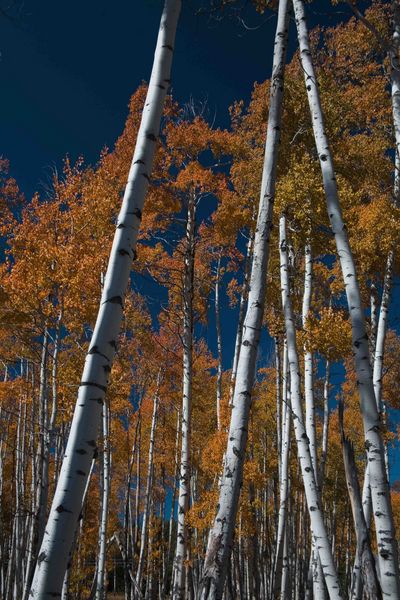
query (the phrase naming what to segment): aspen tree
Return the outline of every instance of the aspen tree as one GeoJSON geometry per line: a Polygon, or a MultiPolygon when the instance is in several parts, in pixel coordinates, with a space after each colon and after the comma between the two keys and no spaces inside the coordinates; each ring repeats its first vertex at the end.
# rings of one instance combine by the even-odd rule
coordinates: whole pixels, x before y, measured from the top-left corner
{"type": "Polygon", "coordinates": [[[102,481],[101,486],[102,490],[101,507],[101,513],[99,531],[99,547],[98,552],[97,575],[95,600],[106,600],[106,566],[108,511],[110,491],[110,482],[111,476],[110,469],[111,465],[110,444],[110,410],[107,402],[104,402],[103,408],[102,419],[103,458],[102,465],[102,481]]]}
{"type": "Polygon", "coordinates": [[[341,598],[339,582],[326,530],[323,519],[318,489],[310,447],[310,444],[302,413],[301,396],[300,367],[296,344],[296,333],[294,325],[294,317],[291,304],[288,268],[286,232],[286,218],[283,214],[280,219],[280,257],[282,304],[284,314],[288,353],[288,358],[290,377],[290,387],[291,409],[293,413],[293,421],[307,504],[310,518],[313,537],[313,546],[318,552],[323,573],[330,599],[341,598]]]}
{"type": "Polygon", "coordinates": [[[174,567],[173,600],[183,600],[187,574],[185,564],[188,547],[188,529],[186,521],[186,514],[189,508],[190,500],[191,460],[191,418],[192,408],[193,348],[193,291],[195,246],[196,200],[195,191],[189,192],[186,227],[182,301],[183,303],[183,333],[182,337],[183,349],[183,389],[181,435],[181,455],[179,481],[177,538],[175,554],[174,567]]]}
{"type": "Polygon", "coordinates": [[[325,128],[316,75],[314,70],[304,7],[302,0],[293,0],[300,50],[300,56],[304,74],[316,146],[320,162],[329,218],[334,235],[345,286],[352,328],[352,336],[365,436],[365,442],[369,465],[371,490],[378,545],[378,553],[383,597],[400,598],[398,555],[391,504],[389,486],[386,475],[384,451],[380,419],[376,406],[365,321],[355,266],[342,216],[334,167],[325,128]]]}
{"type": "Polygon", "coordinates": [[[115,353],[123,310],[124,297],[128,284],[132,261],[135,257],[135,249],[145,197],[150,179],[162,112],[170,80],[174,40],[181,4],[180,0],[166,0],[164,6],[147,96],[127,184],[118,221],[103,290],[98,316],[86,360],[68,442],[58,483],[38,558],[30,595],[36,600],[44,600],[60,593],[77,522],[99,428],[104,398],[115,353]]]}
{"type": "Polygon", "coordinates": [[[232,402],[232,413],[221,483],[217,515],[210,533],[204,567],[201,599],[222,598],[223,590],[232,548],[232,542],[241,487],[246,447],[251,397],[254,381],[257,353],[264,310],[266,279],[266,274],[268,263],[269,245],[275,189],[276,168],[280,135],[284,77],[288,29],[289,3],[285,0],[280,0],[275,41],[266,146],[258,217],[255,235],[247,311],[243,327],[242,343],[239,356],[235,386],[232,402]]]}
{"type": "Polygon", "coordinates": [[[142,528],[140,544],[140,551],[136,577],[136,587],[140,596],[142,588],[142,581],[147,548],[149,524],[150,520],[150,502],[154,473],[154,461],[155,441],[158,413],[160,375],[158,375],[157,387],[153,402],[153,410],[150,435],[148,457],[148,464],[146,485],[145,494],[145,503],[142,520],[142,528]]]}

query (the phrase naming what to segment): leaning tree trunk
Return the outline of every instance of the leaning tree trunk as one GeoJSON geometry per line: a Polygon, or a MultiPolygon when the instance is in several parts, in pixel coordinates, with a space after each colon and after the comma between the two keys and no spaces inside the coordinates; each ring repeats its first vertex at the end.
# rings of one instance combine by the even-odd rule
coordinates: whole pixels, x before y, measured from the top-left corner
{"type": "Polygon", "coordinates": [[[30,595],[35,599],[52,598],[61,592],[62,583],[75,530],[98,433],[105,394],[117,344],[118,335],[123,313],[123,299],[128,285],[132,261],[135,256],[135,249],[145,196],[149,183],[164,104],[170,80],[174,41],[181,0],[165,0],[150,82],[131,167],[111,252],[98,315],[86,360],[64,459],[36,568],[30,595]]]}
{"type": "Polygon", "coordinates": [[[293,0],[300,47],[300,56],[305,78],[315,140],[320,161],[329,217],[334,235],[344,280],[352,328],[352,336],[356,370],[359,389],[369,467],[370,480],[378,547],[378,553],[383,595],[389,598],[400,598],[398,557],[397,545],[390,496],[390,490],[386,474],[384,448],[381,431],[382,425],[376,405],[370,361],[368,342],[364,315],[354,261],[351,251],[347,233],[342,216],[333,162],[325,129],[316,76],[312,60],[305,14],[302,0],[293,0]]]}
{"type": "Polygon", "coordinates": [[[189,196],[185,242],[183,294],[182,300],[183,306],[183,384],[182,407],[181,440],[181,451],[178,504],[177,540],[176,544],[174,566],[174,575],[172,596],[174,600],[182,600],[185,593],[188,561],[185,565],[188,546],[188,527],[186,523],[186,514],[189,508],[190,498],[191,456],[191,416],[192,394],[192,366],[193,360],[192,356],[193,338],[193,292],[195,245],[195,224],[196,198],[194,193],[189,196]]]}
{"type": "Polygon", "coordinates": [[[301,397],[300,367],[296,343],[296,332],[294,324],[294,316],[291,304],[289,282],[286,242],[286,217],[281,215],[280,224],[280,257],[282,301],[288,350],[288,359],[290,375],[290,387],[291,407],[293,414],[293,421],[302,476],[310,519],[313,538],[313,549],[318,550],[319,558],[330,599],[337,599],[341,598],[338,578],[323,518],[319,497],[319,493],[311,454],[309,441],[302,412],[301,397]]]}
{"type": "Polygon", "coordinates": [[[382,600],[382,594],[376,570],[375,561],[371,548],[368,527],[364,517],[360,490],[359,486],[357,469],[355,461],[353,445],[345,435],[343,421],[343,404],[339,404],[339,422],[345,470],[346,480],[354,522],[357,541],[357,550],[358,560],[362,574],[364,585],[364,597],[368,600],[382,600]]]}
{"type": "Polygon", "coordinates": [[[222,598],[223,590],[231,551],[243,471],[243,467],[246,449],[249,415],[255,374],[256,362],[264,309],[269,246],[275,190],[276,166],[279,146],[288,25],[289,4],[288,0],[280,0],[275,42],[267,135],[259,211],[254,243],[254,247],[248,304],[243,330],[242,344],[239,356],[228,441],[220,487],[218,510],[213,526],[210,532],[205,560],[201,598],[222,598]]]}

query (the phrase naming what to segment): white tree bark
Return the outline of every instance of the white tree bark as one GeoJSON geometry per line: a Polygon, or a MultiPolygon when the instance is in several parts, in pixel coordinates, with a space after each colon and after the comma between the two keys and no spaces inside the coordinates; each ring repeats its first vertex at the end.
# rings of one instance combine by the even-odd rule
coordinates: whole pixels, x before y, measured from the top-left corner
{"type": "Polygon", "coordinates": [[[109,431],[110,411],[106,400],[103,406],[102,423],[103,445],[102,485],[101,515],[99,529],[99,541],[98,556],[96,586],[95,600],[106,600],[106,566],[108,511],[109,498],[110,492],[110,448],[109,431]]]}
{"type": "Polygon", "coordinates": [[[388,317],[392,286],[393,274],[394,251],[390,251],[387,259],[384,280],[382,296],[377,329],[376,339],[375,354],[373,364],[373,382],[377,408],[378,412],[382,411],[382,389],[383,367],[385,343],[388,324],[388,317]]]}
{"type": "Polygon", "coordinates": [[[48,488],[49,482],[48,478],[50,445],[48,417],[48,377],[47,370],[48,354],[49,334],[46,326],[44,331],[40,371],[39,410],[40,432],[40,439],[38,447],[38,472],[40,484],[37,489],[37,509],[38,513],[37,532],[37,548],[41,546],[45,528],[48,497],[48,488]]]}
{"type": "Polygon", "coordinates": [[[301,396],[300,367],[296,344],[296,333],[294,323],[294,317],[291,304],[286,241],[286,216],[280,216],[280,256],[281,278],[282,304],[285,322],[290,378],[291,405],[293,417],[293,421],[303,482],[310,519],[314,545],[318,552],[323,573],[329,596],[331,600],[341,598],[339,582],[322,514],[319,498],[318,488],[315,476],[309,441],[302,413],[301,396]]]}
{"type": "MultiPolygon", "coordinates": [[[[305,399],[306,421],[306,431],[309,441],[309,445],[316,485],[319,491],[317,453],[317,444],[315,418],[314,385],[313,364],[313,354],[304,346],[304,377],[305,399]]],[[[305,247],[305,267],[304,288],[302,312],[302,322],[303,328],[305,331],[310,309],[312,294],[313,266],[312,251],[309,241],[305,247]]],[[[321,566],[318,556],[318,552],[312,539],[312,548],[310,562],[313,584],[313,591],[314,597],[323,600],[325,597],[325,588],[321,566]]]]}
{"type": "Polygon", "coordinates": [[[217,422],[217,430],[220,431],[221,427],[221,413],[222,391],[222,375],[223,371],[222,358],[222,341],[221,330],[220,307],[220,300],[219,296],[220,290],[221,268],[221,256],[218,257],[215,285],[215,317],[216,323],[217,345],[217,357],[218,361],[217,370],[217,400],[216,404],[217,422]]]}
{"type": "Polygon", "coordinates": [[[287,529],[288,496],[289,484],[289,466],[290,444],[291,414],[291,409],[290,394],[287,383],[287,345],[285,341],[284,348],[284,354],[283,361],[284,369],[282,378],[284,383],[282,398],[282,447],[279,459],[280,465],[280,483],[279,506],[276,551],[273,576],[273,598],[277,598],[281,597],[282,587],[282,576],[284,555],[284,551],[287,529]]]}
{"type": "Polygon", "coordinates": [[[245,315],[246,304],[248,295],[250,276],[250,269],[252,256],[253,242],[253,235],[250,234],[247,245],[246,252],[246,256],[244,272],[244,276],[239,307],[239,313],[237,331],[235,342],[235,348],[232,368],[229,397],[229,405],[231,406],[234,390],[236,379],[238,363],[242,341],[243,330],[243,326],[245,315]]]}
{"type": "Polygon", "coordinates": [[[225,457],[217,514],[209,537],[203,576],[202,598],[221,598],[231,552],[246,449],[249,415],[255,374],[257,354],[263,318],[270,237],[275,190],[276,167],[280,134],[284,76],[286,57],[289,0],[280,0],[276,33],[270,96],[269,115],[259,210],[254,242],[254,249],[248,303],[238,364],[227,449],[225,457]]]}
{"type": "Polygon", "coordinates": [[[181,439],[181,453],[178,504],[177,542],[175,552],[174,569],[173,600],[183,600],[185,593],[187,570],[185,564],[188,547],[188,529],[185,521],[190,502],[191,456],[191,417],[192,395],[192,358],[193,336],[193,289],[195,245],[195,223],[196,199],[193,193],[189,198],[186,229],[182,304],[183,302],[183,385],[182,408],[181,439]]]}
{"type": "Polygon", "coordinates": [[[323,419],[322,442],[322,448],[319,472],[319,482],[320,492],[322,488],[325,476],[325,472],[328,450],[329,417],[329,399],[330,377],[330,363],[329,359],[326,359],[325,370],[325,377],[323,393],[323,419]]]}
{"type": "Polygon", "coordinates": [[[386,475],[384,449],[381,431],[381,422],[376,406],[365,321],[354,262],[342,216],[333,162],[325,129],[316,76],[312,60],[305,14],[302,0],[293,0],[300,47],[300,56],[305,78],[315,140],[320,161],[328,213],[334,235],[344,280],[352,327],[353,346],[360,397],[370,475],[371,490],[377,536],[379,560],[383,597],[400,598],[398,557],[389,487],[386,475]]]}
{"type": "Polygon", "coordinates": [[[170,79],[175,33],[182,0],[165,0],[150,82],[134,154],[109,260],[98,316],[86,360],[69,438],[61,471],[37,564],[31,590],[31,597],[36,600],[49,599],[60,593],[69,553],[72,545],[90,465],[97,438],[104,398],[113,361],[123,312],[123,301],[128,282],[140,224],[144,201],[150,178],[162,113],[170,79]]]}
{"type": "MultiPolygon", "coordinates": [[[[392,13],[393,20],[392,43],[390,47],[389,54],[391,73],[391,89],[392,109],[396,149],[396,157],[400,157],[400,64],[399,59],[400,37],[400,4],[399,0],[392,0],[392,13]]],[[[395,175],[395,180],[399,181],[399,174],[397,171],[395,175]]],[[[395,201],[398,202],[398,194],[396,194],[396,186],[395,188],[395,201]]],[[[396,163],[396,172],[399,166],[396,163]]]]}
{"type": "Polygon", "coordinates": [[[157,424],[159,393],[159,379],[158,379],[156,392],[154,396],[153,405],[153,410],[150,435],[148,458],[148,466],[143,515],[139,558],[136,576],[136,588],[140,594],[142,587],[142,583],[145,561],[147,550],[148,533],[150,517],[150,499],[152,491],[154,464],[155,437],[157,424]]]}

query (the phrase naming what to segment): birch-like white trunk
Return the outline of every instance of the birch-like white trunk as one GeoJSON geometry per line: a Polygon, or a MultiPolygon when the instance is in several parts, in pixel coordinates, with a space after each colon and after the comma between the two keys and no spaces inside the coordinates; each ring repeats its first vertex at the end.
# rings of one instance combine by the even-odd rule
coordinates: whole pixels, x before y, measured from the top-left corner
{"type": "Polygon", "coordinates": [[[329,218],[334,235],[344,280],[352,328],[353,349],[358,383],[368,459],[372,500],[377,537],[378,553],[383,596],[389,598],[400,598],[398,556],[389,486],[386,474],[384,448],[381,431],[381,422],[376,405],[363,307],[353,258],[345,225],[342,216],[333,162],[325,129],[317,81],[312,59],[305,13],[302,0],[293,0],[300,47],[301,64],[304,72],[315,140],[321,168],[329,218]]]}
{"type": "Polygon", "coordinates": [[[182,408],[181,439],[181,454],[179,484],[178,507],[177,539],[174,564],[173,600],[183,600],[185,593],[187,570],[185,564],[188,546],[188,528],[186,522],[186,514],[189,508],[190,500],[191,456],[191,416],[192,394],[192,358],[193,336],[193,290],[195,243],[195,227],[196,197],[191,194],[189,198],[185,243],[183,294],[182,298],[183,306],[183,385],[182,408]]]}
{"type": "Polygon", "coordinates": [[[319,499],[318,487],[314,471],[309,441],[302,412],[301,397],[300,367],[296,343],[296,334],[294,322],[294,316],[291,303],[286,242],[286,218],[283,214],[280,219],[280,259],[282,302],[285,323],[290,377],[290,393],[294,427],[302,476],[310,519],[314,545],[318,552],[323,573],[329,596],[331,600],[341,598],[339,582],[324,522],[319,499]]]}
{"type": "Polygon", "coordinates": [[[156,432],[158,411],[159,393],[159,381],[158,379],[156,394],[155,392],[153,403],[153,410],[150,435],[148,458],[148,467],[143,514],[142,527],[140,545],[140,551],[136,577],[136,588],[141,594],[143,576],[147,549],[148,535],[150,516],[150,500],[152,489],[154,465],[155,436],[156,432]]]}
{"type": "Polygon", "coordinates": [[[329,399],[330,377],[330,363],[329,359],[326,359],[325,370],[325,376],[323,394],[323,418],[321,458],[319,468],[319,483],[320,491],[322,494],[322,487],[324,482],[326,465],[328,450],[329,417],[329,399]]]}
{"type": "Polygon", "coordinates": [[[217,430],[220,431],[221,427],[221,413],[222,391],[222,375],[223,371],[222,360],[222,341],[221,330],[220,307],[220,296],[219,298],[220,290],[221,268],[221,256],[218,257],[215,285],[215,317],[216,323],[217,345],[217,358],[218,362],[217,367],[217,400],[216,404],[217,422],[217,430]]]}
{"type": "Polygon", "coordinates": [[[102,418],[103,451],[102,480],[102,490],[101,515],[99,529],[99,541],[96,588],[95,596],[95,600],[106,600],[106,565],[107,537],[108,509],[110,489],[110,452],[109,429],[110,412],[107,402],[104,402],[102,418]]]}
{"type": "MultiPolygon", "coordinates": [[[[80,532],[86,500],[89,488],[92,475],[97,457],[95,455],[92,460],[90,468],[89,475],[84,492],[81,509],[79,517],[79,522],[80,524],[78,528],[76,528],[73,542],[70,554],[70,557],[72,557],[73,552],[78,539],[78,536],[80,532]]],[[[69,584],[70,580],[71,568],[72,564],[70,559],[67,565],[67,568],[64,576],[61,596],[62,600],[68,600],[69,592],[69,584]]]]}
{"type": "Polygon", "coordinates": [[[287,528],[288,497],[289,483],[289,466],[290,444],[291,412],[290,394],[287,383],[287,345],[285,340],[283,361],[284,369],[282,378],[284,383],[282,397],[282,447],[279,459],[280,465],[280,484],[279,507],[275,561],[273,576],[273,598],[277,598],[281,597],[282,587],[282,576],[283,568],[284,550],[287,528]]]}
{"type": "Polygon", "coordinates": [[[38,516],[37,529],[37,549],[41,545],[45,529],[48,497],[48,490],[49,480],[48,482],[50,443],[49,437],[48,414],[48,379],[47,370],[48,354],[49,334],[46,326],[44,333],[40,370],[39,410],[40,432],[40,439],[38,447],[38,472],[40,484],[37,489],[38,516]]]}
{"type": "Polygon", "coordinates": [[[217,514],[209,536],[203,576],[202,599],[213,598],[221,599],[231,552],[246,450],[249,415],[255,374],[257,354],[263,319],[270,238],[275,190],[276,167],[280,134],[284,77],[287,41],[289,4],[288,0],[280,0],[276,33],[271,84],[268,125],[258,218],[254,241],[254,248],[247,311],[243,329],[242,343],[239,356],[228,441],[221,483],[217,514]]]}
{"type": "Polygon", "coordinates": [[[229,397],[229,405],[231,406],[236,379],[238,363],[242,341],[243,329],[243,322],[244,324],[246,306],[248,295],[250,279],[250,271],[253,247],[253,235],[250,234],[246,249],[246,256],[244,272],[244,276],[239,306],[239,312],[234,354],[231,377],[229,397]]]}
{"type": "Polygon", "coordinates": [[[392,286],[393,276],[393,272],[394,252],[390,250],[386,264],[383,288],[381,303],[378,322],[376,338],[375,354],[373,364],[373,382],[377,408],[378,412],[382,410],[382,386],[383,370],[385,342],[388,325],[388,317],[392,286]]]}
{"type": "Polygon", "coordinates": [[[182,0],[165,0],[158,37],[152,72],[134,154],[109,260],[98,316],[86,360],[68,442],[61,471],[37,564],[31,590],[31,597],[36,600],[49,599],[60,593],[69,553],[72,543],[98,433],[105,394],[114,357],[123,313],[123,304],[131,270],[146,192],[149,184],[164,103],[169,85],[176,28],[182,0]]]}
{"type": "MultiPolygon", "coordinates": [[[[399,0],[392,0],[392,17],[393,21],[392,42],[390,47],[389,54],[391,73],[391,91],[392,109],[394,129],[396,148],[396,157],[400,157],[400,63],[399,59],[400,37],[400,5],[399,0]]],[[[397,171],[395,175],[395,180],[399,181],[399,174],[397,171]]],[[[396,187],[395,190],[395,202],[399,200],[396,193],[396,187]]],[[[399,166],[396,163],[396,172],[399,166]]]]}
{"type": "MultiPolygon", "coordinates": [[[[305,399],[306,421],[306,431],[309,441],[310,451],[316,484],[319,490],[318,474],[317,447],[315,416],[314,388],[313,361],[313,354],[304,346],[304,377],[305,399]]],[[[305,247],[305,266],[304,289],[302,311],[302,321],[303,329],[306,329],[307,320],[310,310],[312,294],[313,264],[311,244],[308,242],[305,247]]],[[[319,562],[318,553],[313,540],[312,545],[310,563],[312,576],[314,597],[323,600],[325,597],[325,589],[320,561],[319,562]]]]}

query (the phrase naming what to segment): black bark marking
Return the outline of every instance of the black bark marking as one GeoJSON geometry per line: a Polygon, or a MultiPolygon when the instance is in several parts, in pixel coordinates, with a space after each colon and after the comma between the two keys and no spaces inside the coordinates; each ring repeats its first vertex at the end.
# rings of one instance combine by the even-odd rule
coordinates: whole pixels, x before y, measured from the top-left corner
{"type": "Polygon", "coordinates": [[[100,389],[105,392],[107,389],[107,387],[97,383],[93,382],[85,382],[81,381],[79,385],[79,387],[86,386],[91,386],[96,387],[100,389]]]}
{"type": "Polygon", "coordinates": [[[64,512],[71,513],[73,512],[67,509],[61,504],[54,510],[60,514],[64,512]]]}
{"type": "Polygon", "coordinates": [[[81,476],[85,476],[86,474],[85,472],[81,470],[77,470],[76,473],[76,474],[81,476]]]}
{"type": "Polygon", "coordinates": [[[122,307],[123,307],[122,297],[120,296],[113,296],[105,301],[105,303],[118,304],[122,307]]]}
{"type": "Polygon", "coordinates": [[[122,256],[130,256],[130,252],[127,250],[123,248],[118,250],[118,254],[122,256]]]}
{"type": "Polygon", "coordinates": [[[81,448],[79,449],[77,449],[76,452],[77,453],[81,455],[83,455],[87,454],[87,451],[85,449],[81,448]]]}
{"type": "Polygon", "coordinates": [[[97,354],[101,356],[107,360],[108,362],[109,360],[109,359],[106,355],[99,351],[98,346],[96,345],[89,349],[88,354],[93,355],[93,354],[97,354]]]}
{"type": "Polygon", "coordinates": [[[90,401],[92,401],[97,402],[97,403],[102,405],[104,402],[105,401],[101,398],[91,398],[90,401]]]}
{"type": "Polygon", "coordinates": [[[146,136],[147,139],[151,141],[156,142],[157,140],[156,136],[152,133],[147,133],[146,136]]]}

